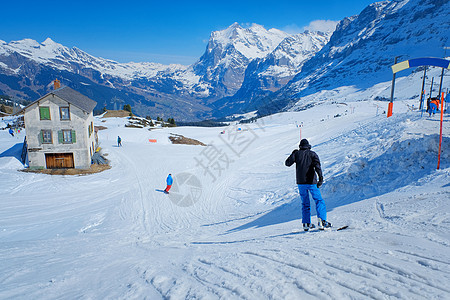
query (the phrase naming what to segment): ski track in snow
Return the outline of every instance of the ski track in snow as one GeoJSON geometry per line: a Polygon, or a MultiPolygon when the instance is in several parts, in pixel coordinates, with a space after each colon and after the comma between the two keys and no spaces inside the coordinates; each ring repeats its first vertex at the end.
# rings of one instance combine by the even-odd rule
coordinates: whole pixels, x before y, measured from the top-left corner
{"type": "MultiPolygon", "coordinates": [[[[239,138],[255,138],[239,157],[228,151],[216,128],[177,128],[153,130],[124,128],[125,119],[96,119],[96,123],[109,128],[99,133],[101,145],[112,165],[110,170],[87,176],[54,176],[17,172],[15,157],[0,156],[1,199],[0,222],[0,299],[146,299],[389,299],[450,299],[450,258],[448,233],[450,229],[450,169],[449,137],[445,136],[440,170],[435,170],[437,121],[429,118],[418,118],[418,112],[410,112],[406,102],[391,119],[376,114],[374,105],[363,102],[352,103],[357,112],[347,115],[344,105],[322,105],[303,112],[284,113],[265,118],[263,125],[248,125],[239,138]],[[283,161],[298,145],[299,133],[294,121],[303,121],[302,136],[308,138],[321,159],[325,177],[323,192],[330,220],[336,228],[346,224],[350,227],[342,231],[301,232],[300,206],[294,168],[286,168],[283,161]],[[166,175],[187,172],[199,178],[202,184],[201,197],[193,206],[178,207],[169,196],[157,191],[164,189],[166,175]],[[205,149],[212,150],[213,145],[233,159],[216,180],[209,178],[196,162],[205,149]],[[211,148],[168,144],[169,131],[209,143],[211,148]],[[123,138],[123,147],[113,147],[117,134],[123,138]],[[158,144],[145,143],[148,138],[158,138],[158,144]],[[325,118],[340,113],[340,118],[325,118]]],[[[21,142],[23,135],[12,140],[6,132],[0,131],[1,153],[21,142]]],[[[450,129],[449,122],[444,122],[444,133],[450,129]]]]}

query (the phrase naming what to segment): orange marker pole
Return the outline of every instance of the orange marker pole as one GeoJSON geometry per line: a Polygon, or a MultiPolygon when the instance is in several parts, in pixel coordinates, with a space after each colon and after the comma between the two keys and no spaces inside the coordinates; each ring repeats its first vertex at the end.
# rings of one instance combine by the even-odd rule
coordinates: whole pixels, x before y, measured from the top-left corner
{"type": "Polygon", "coordinates": [[[443,119],[444,101],[444,92],[442,92],[441,97],[441,110],[440,127],[440,136],[439,145],[438,162],[437,168],[439,171],[440,166],[441,148],[442,143],[443,125],[443,119]]]}
{"type": "Polygon", "coordinates": [[[387,117],[391,117],[393,114],[393,102],[390,102],[388,105],[388,110],[387,117]]]}

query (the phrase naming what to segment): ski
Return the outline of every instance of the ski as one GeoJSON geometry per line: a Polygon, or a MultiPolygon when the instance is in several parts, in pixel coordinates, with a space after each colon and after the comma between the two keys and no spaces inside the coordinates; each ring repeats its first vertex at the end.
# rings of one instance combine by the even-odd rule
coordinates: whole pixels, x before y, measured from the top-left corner
{"type": "Polygon", "coordinates": [[[346,229],[350,226],[346,225],[344,226],[343,226],[337,229],[336,231],[338,231],[346,229]]]}
{"type": "Polygon", "coordinates": [[[349,228],[349,225],[344,225],[346,226],[342,226],[336,229],[332,227],[330,228],[320,229],[316,227],[317,228],[308,229],[310,230],[306,231],[302,229],[295,229],[291,232],[296,233],[302,233],[302,232],[306,233],[311,232],[322,232],[337,231],[341,231],[349,228]]]}

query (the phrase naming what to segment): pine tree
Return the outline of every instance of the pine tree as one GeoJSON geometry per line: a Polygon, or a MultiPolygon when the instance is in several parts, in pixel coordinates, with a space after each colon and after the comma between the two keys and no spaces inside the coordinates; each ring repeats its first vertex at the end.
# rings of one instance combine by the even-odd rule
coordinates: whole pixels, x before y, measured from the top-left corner
{"type": "Polygon", "coordinates": [[[127,111],[131,113],[132,112],[131,105],[130,104],[126,104],[125,106],[124,104],[123,110],[127,111]]]}

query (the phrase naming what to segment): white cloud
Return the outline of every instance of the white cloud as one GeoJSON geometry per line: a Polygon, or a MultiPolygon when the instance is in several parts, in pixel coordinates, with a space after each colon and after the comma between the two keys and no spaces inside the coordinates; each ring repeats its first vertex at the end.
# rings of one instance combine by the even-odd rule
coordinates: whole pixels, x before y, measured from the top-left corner
{"type": "Polygon", "coordinates": [[[292,25],[288,25],[282,28],[281,30],[290,34],[296,34],[301,33],[305,30],[302,28],[301,28],[295,24],[290,24],[292,25]]]}
{"type": "Polygon", "coordinates": [[[310,23],[310,24],[304,27],[303,26],[303,30],[316,31],[320,31],[325,32],[334,31],[338,22],[337,21],[327,20],[316,20],[311,22],[310,23]]]}
{"type": "Polygon", "coordinates": [[[295,34],[302,33],[306,30],[312,31],[333,32],[335,29],[338,22],[337,21],[327,20],[315,20],[311,22],[306,26],[302,27],[300,27],[295,24],[288,25],[282,28],[281,30],[290,34],[295,34]]]}

